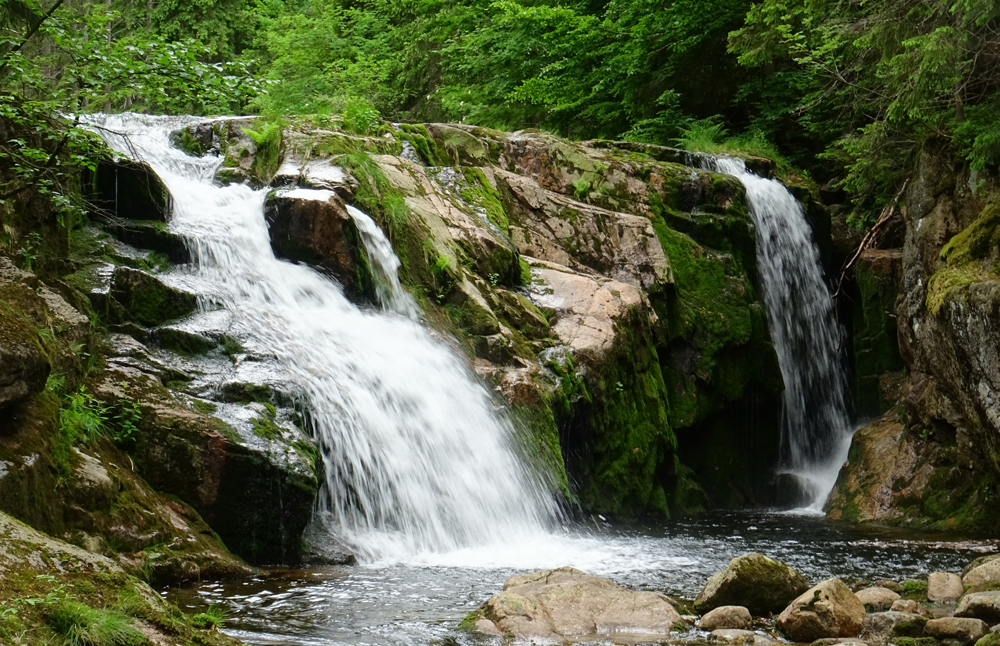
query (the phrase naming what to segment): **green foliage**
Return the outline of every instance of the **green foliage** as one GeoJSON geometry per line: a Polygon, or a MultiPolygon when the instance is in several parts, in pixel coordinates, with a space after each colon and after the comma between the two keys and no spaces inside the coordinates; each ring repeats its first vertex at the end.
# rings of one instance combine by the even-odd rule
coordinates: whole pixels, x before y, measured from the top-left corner
{"type": "Polygon", "coordinates": [[[282,133],[286,123],[283,119],[278,118],[271,120],[257,120],[262,125],[258,131],[245,128],[240,129],[253,140],[256,150],[253,163],[251,169],[251,175],[260,182],[266,184],[277,170],[281,160],[282,133]]]}
{"type": "Polygon", "coordinates": [[[712,153],[721,152],[721,144],[728,134],[719,114],[704,119],[691,121],[688,125],[680,128],[681,135],[673,139],[672,143],[687,150],[712,153]]]}
{"type": "Polygon", "coordinates": [[[571,182],[574,190],[574,194],[577,200],[581,201],[585,201],[589,195],[592,184],[591,182],[583,178],[581,178],[571,182]]]}
{"type": "Polygon", "coordinates": [[[359,97],[349,97],[343,101],[342,116],[344,128],[349,132],[362,135],[371,134],[380,122],[381,116],[379,112],[369,100],[359,97]]]}
{"type": "Polygon", "coordinates": [[[56,632],[63,636],[67,646],[137,646],[149,644],[145,636],[133,627],[131,618],[117,611],[93,608],[75,601],[66,601],[54,607],[47,617],[47,621],[56,632]]]}
{"type": "Polygon", "coordinates": [[[224,624],[226,612],[223,607],[211,604],[205,612],[196,614],[191,619],[191,623],[195,628],[204,629],[220,629],[224,624]]]}

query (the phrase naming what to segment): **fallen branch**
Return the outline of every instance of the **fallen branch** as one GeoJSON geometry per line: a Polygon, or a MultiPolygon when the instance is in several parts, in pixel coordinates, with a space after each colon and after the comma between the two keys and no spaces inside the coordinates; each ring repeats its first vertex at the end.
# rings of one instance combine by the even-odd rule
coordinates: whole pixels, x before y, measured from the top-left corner
{"type": "Polygon", "coordinates": [[[837,280],[837,286],[833,296],[835,298],[839,295],[844,281],[847,275],[863,252],[875,246],[877,242],[877,237],[881,233],[880,229],[892,218],[896,211],[896,207],[900,198],[908,185],[909,180],[907,179],[897,193],[893,199],[883,210],[878,220],[865,235],[854,254],[844,264],[837,280]]]}

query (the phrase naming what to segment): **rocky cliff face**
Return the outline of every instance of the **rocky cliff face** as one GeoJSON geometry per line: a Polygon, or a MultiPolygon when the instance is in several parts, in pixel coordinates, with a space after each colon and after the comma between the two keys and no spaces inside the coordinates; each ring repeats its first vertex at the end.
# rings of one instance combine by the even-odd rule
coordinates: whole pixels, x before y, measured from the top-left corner
{"type": "Polygon", "coordinates": [[[1000,456],[1000,342],[997,313],[1000,303],[997,178],[975,171],[928,147],[923,153],[907,188],[899,215],[906,229],[902,248],[867,252],[854,272],[862,307],[855,309],[854,342],[859,387],[862,411],[884,417],[856,434],[849,459],[827,508],[833,517],[995,530],[998,519],[993,501],[1000,456]]]}
{"type": "Polygon", "coordinates": [[[263,176],[250,143],[225,142],[233,128],[193,126],[187,136],[205,135],[204,149],[228,150],[218,181],[247,181],[276,186],[267,203],[274,251],[284,257],[308,262],[334,275],[357,300],[372,300],[377,286],[344,204],[354,204],[369,213],[387,233],[402,264],[401,277],[434,326],[455,337],[482,376],[493,383],[523,427],[527,454],[553,475],[553,486],[586,510],[630,516],[695,512],[713,506],[734,506],[763,502],[778,447],[777,395],[783,387],[755,286],[754,226],[748,214],[743,188],[735,179],[681,166],[679,151],[617,142],[571,143],[538,131],[507,133],[453,124],[400,125],[366,137],[344,133],[332,121],[304,120],[287,127],[271,144],[278,155],[263,176]]]}

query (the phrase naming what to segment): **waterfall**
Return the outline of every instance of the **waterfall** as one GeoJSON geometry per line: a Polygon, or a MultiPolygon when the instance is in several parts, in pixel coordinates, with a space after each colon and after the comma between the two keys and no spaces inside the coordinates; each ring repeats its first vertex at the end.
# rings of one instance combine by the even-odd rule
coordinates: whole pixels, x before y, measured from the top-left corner
{"type": "Polygon", "coordinates": [[[558,519],[558,511],[541,479],[516,458],[511,422],[496,411],[487,391],[472,375],[466,363],[418,322],[416,305],[395,277],[399,262],[379,228],[363,212],[351,209],[376,275],[384,311],[361,310],[346,299],[337,284],[308,267],[274,258],[263,213],[266,192],[239,185],[219,187],[212,180],[221,160],[211,157],[193,158],[170,146],[168,133],[198,120],[125,114],[99,116],[94,122],[109,145],[125,156],[136,154],[153,167],[174,197],[169,228],[185,240],[194,262],[171,271],[197,290],[203,306],[228,309],[242,333],[273,352],[304,392],[314,434],[321,444],[326,479],[318,503],[318,512],[363,562],[405,558],[409,555],[445,552],[541,535],[558,519]]]}
{"type": "Polygon", "coordinates": [[[801,205],[781,182],[762,178],[748,171],[742,159],[697,154],[694,165],[736,177],[745,186],[749,210],[756,227],[758,271],[771,334],[784,382],[782,425],[782,472],[796,476],[810,499],[809,510],[820,511],[834,485],[841,465],[846,458],[853,429],[849,415],[847,380],[840,359],[841,332],[830,293],[824,280],[819,251],[814,242],[801,205]]]}

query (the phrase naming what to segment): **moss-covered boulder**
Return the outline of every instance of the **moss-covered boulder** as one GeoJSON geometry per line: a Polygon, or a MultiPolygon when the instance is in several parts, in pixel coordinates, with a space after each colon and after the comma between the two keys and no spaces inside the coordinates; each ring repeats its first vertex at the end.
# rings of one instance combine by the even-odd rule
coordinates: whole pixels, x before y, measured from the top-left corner
{"type": "Polygon", "coordinates": [[[195,294],[169,286],[153,275],[145,272],[127,267],[120,266],[115,269],[110,290],[111,296],[120,304],[128,318],[146,326],[157,326],[185,316],[196,310],[197,298],[195,294]]]}
{"type": "Polygon", "coordinates": [[[897,333],[896,302],[902,280],[902,249],[890,250],[865,250],[855,263],[853,277],[859,301],[855,304],[853,317],[854,389],[859,414],[868,417],[882,414],[898,400],[899,390],[887,389],[886,374],[902,370],[903,364],[899,352],[897,333]]]}
{"type": "Polygon", "coordinates": [[[50,372],[50,365],[38,341],[38,334],[31,324],[4,304],[0,304],[0,408],[26,399],[42,390],[50,372]]]}
{"type": "Polygon", "coordinates": [[[779,612],[809,587],[801,574],[786,564],[758,553],[751,553],[733,559],[725,569],[711,577],[695,601],[695,608],[700,612],[706,612],[715,608],[728,605],[742,605],[756,615],[779,612]]]}
{"type": "Polygon", "coordinates": [[[141,412],[130,439],[130,453],[138,473],[158,490],[176,496],[196,509],[233,552],[253,563],[270,564],[298,563],[300,556],[300,539],[311,516],[313,503],[318,487],[316,447],[307,436],[274,418],[273,409],[258,403],[242,414],[246,419],[239,427],[199,411],[137,369],[118,366],[93,379],[93,392],[103,400],[135,399],[141,412]]]}
{"type": "Polygon", "coordinates": [[[106,634],[113,629],[116,643],[146,644],[151,643],[218,645],[236,645],[238,641],[217,631],[196,629],[191,616],[168,604],[146,583],[125,573],[113,560],[38,532],[0,512],[0,569],[3,573],[3,584],[0,588],[0,606],[6,610],[0,620],[0,638],[6,643],[59,643],[77,641],[79,633],[94,634],[89,628],[97,624],[106,634]]]}

